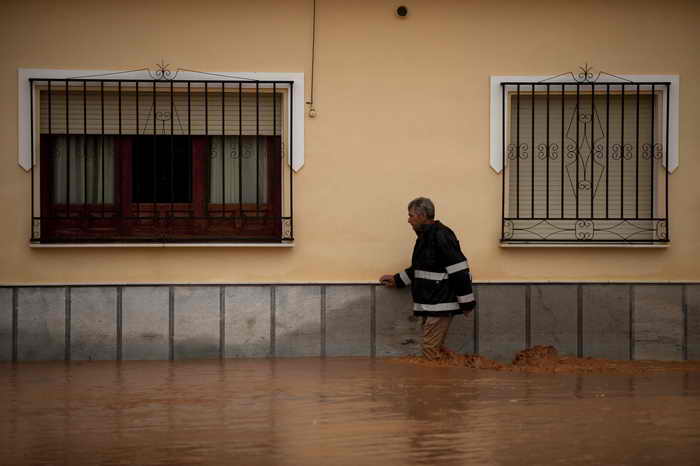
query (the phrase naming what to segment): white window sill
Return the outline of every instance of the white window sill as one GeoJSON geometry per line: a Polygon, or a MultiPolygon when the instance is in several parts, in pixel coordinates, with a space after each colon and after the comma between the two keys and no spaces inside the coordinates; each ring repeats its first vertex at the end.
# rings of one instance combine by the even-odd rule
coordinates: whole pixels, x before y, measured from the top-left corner
{"type": "Polygon", "coordinates": [[[565,243],[553,242],[549,243],[539,242],[520,242],[516,243],[500,242],[500,248],[639,248],[664,249],[670,247],[670,243],[633,243],[615,242],[605,243],[583,242],[572,243],[574,242],[565,243]]]}
{"type": "Polygon", "coordinates": [[[49,243],[45,244],[37,243],[30,243],[30,248],[35,248],[39,249],[46,248],[219,248],[223,247],[228,248],[234,248],[238,247],[247,248],[287,248],[294,247],[294,242],[282,242],[280,243],[86,243],[82,244],[78,243],[49,243]]]}

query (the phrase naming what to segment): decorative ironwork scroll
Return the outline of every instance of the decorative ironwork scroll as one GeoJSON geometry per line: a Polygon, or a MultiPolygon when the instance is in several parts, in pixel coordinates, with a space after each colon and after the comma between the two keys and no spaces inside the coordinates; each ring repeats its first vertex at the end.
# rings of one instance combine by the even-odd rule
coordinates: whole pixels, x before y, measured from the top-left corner
{"type": "Polygon", "coordinates": [[[644,242],[663,241],[667,240],[667,219],[636,220],[632,219],[618,219],[614,220],[598,219],[524,219],[504,218],[503,223],[503,239],[509,241],[542,242],[540,241],[579,242],[593,241],[608,242],[622,241],[627,242],[644,242]]]}

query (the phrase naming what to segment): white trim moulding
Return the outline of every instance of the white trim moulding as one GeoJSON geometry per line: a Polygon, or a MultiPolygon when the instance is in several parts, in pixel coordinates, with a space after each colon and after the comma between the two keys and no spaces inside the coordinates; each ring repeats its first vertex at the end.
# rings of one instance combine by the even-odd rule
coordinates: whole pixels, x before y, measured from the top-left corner
{"type": "Polygon", "coordinates": [[[670,247],[670,243],[661,243],[657,244],[649,243],[627,243],[623,242],[615,243],[588,243],[581,241],[583,242],[569,243],[549,243],[541,242],[519,243],[501,243],[500,248],[625,248],[649,248],[664,249],[670,247]]]}
{"type": "Polygon", "coordinates": [[[46,248],[48,249],[53,248],[193,248],[212,248],[223,247],[227,248],[231,247],[254,248],[289,248],[294,247],[294,242],[284,242],[280,243],[87,243],[83,244],[75,243],[52,243],[46,244],[34,243],[30,243],[30,247],[39,249],[46,248]]]}

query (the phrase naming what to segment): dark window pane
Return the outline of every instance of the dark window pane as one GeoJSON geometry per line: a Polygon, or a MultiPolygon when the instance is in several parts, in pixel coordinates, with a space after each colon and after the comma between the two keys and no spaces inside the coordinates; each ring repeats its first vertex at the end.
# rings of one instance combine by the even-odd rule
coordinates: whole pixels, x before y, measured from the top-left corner
{"type": "Polygon", "coordinates": [[[132,169],[133,189],[133,201],[141,203],[171,203],[192,203],[191,182],[192,170],[190,153],[188,145],[189,140],[188,136],[140,136],[135,138],[134,145],[132,169]]]}

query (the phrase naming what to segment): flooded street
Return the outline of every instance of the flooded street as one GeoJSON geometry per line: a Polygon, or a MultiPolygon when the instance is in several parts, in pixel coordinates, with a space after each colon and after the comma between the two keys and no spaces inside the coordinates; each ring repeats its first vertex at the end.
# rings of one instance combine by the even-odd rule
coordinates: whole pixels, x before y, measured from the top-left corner
{"type": "Polygon", "coordinates": [[[353,359],[253,359],[214,361],[145,361],[0,364],[0,401],[4,409],[0,422],[0,447],[3,465],[43,464],[98,465],[355,465],[359,464],[406,465],[496,464],[501,465],[546,464],[698,464],[700,453],[700,373],[660,373],[637,375],[603,374],[533,374],[485,371],[461,368],[430,368],[391,360],[353,359]]]}

